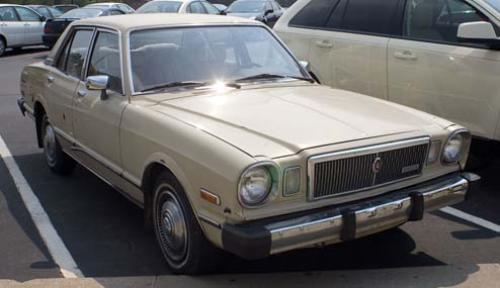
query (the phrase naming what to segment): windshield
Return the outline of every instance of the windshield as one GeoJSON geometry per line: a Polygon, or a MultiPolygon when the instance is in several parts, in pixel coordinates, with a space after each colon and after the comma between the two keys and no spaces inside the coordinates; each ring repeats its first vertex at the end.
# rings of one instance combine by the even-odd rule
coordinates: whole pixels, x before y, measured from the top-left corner
{"type": "Polygon", "coordinates": [[[67,12],[58,17],[59,18],[77,18],[81,19],[82,18],[88,18],[95,17],[99,16],[102,12],[102,10],[101,9],[93,8],[80,8],[78,9],[74,9],[67,12]]]}
{"type": "Polygon", "coordinates": [[[235,13],[243,13],[260,12],[264,10],[265,2],[255,1],[239,1],[235,2],[231,5],[229,7],[226,12],[235,13]]]}
{"type": "Polygon", "coordinates": [[[152,1],[145,4],[139,8],[136,12],[139,13],[177,13],[181,5],[181,2],[175,1],[152,1]]]}
{"type": "Polygon", "coordinates": [[[487,3],[499,12],[500,12],[500,0],[485,0],[487,3]]]}
{"type": "Polygon", "coordinates": [[[130,38],[130,48],[134,90],[140,92],[169,83],[184,82],[216,82],[221,81],[229,83],[242,78],[265,74],[299,78],[304,77],[298,64],[279,42],[264,27],[250,26],[221,26],[215,27],[191,27],[170,29],[166,28],[132,32],[130,38]]]}

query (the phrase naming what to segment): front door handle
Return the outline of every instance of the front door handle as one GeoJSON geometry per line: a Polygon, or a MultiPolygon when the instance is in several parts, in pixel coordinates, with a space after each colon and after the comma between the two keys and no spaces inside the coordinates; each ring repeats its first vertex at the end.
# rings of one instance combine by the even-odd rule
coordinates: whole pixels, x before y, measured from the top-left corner
{"type": "Polygon", "coordinates": [[[49,76],[47,78],[48,83],[53,83],[55,79],[53,78],[55,77],[49,76]]]}
{"type": "Polygon", "coordinates": [[[316,46],[323,48],[331,48],[333,47],[333,43],[331,41],[327,40],[318,40],[315,42],[316,46]]]}
{"type": "Polygon", "coordinates": [[[81,89],[77,91],[77,93],[79,97],[83,97],[87,95],[87,91],[83,89],[81,89]]]}
{"type": "Polygon", "coordinates": [[[403,51],[398,51],[394,53],[394,57],[399,59],[406,60],[417,60],[417,55],[411,51],[407,50],[403,51]]]}

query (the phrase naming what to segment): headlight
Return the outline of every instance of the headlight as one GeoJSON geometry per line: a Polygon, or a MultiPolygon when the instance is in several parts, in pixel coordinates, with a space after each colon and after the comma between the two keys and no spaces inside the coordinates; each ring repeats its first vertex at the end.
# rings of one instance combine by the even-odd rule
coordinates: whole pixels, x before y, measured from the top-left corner
{"type": "Polygon", "coordinates": [[[275,169],[273,165],[269,164],[262,164],[258,164],[250,167],[242,174],[240,179],[238,195],[239,200],[243,206],[248,207],[256,206],[265,202],[271,192],[276,185],[273,180],[272,170],[275,169]]]}
{"type": "Polygon", "coordinates": [[[442,158],[442,162],[446,164],[451,164],[459,162],[464,166],[467,159],[470,144],[471,136],[468,130],[460,129],[452,133],[443,147],[442,158]]]}

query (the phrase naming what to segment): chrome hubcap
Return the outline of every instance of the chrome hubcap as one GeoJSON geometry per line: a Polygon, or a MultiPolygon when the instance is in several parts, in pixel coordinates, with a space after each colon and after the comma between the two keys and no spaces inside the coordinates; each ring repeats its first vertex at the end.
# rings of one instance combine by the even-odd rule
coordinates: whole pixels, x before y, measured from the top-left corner
{"type": "Polygon", "coordinates": [[[177,261],[183,260],[185,257],[187,249],[187,231],[184,214],[178,201],[174,194],[170,191],[167,191],[162,193],[160,200],[164,200],[157,215],[158,218],[156,222],[158,227],[157,226],[159,232],[160,240],[165,251],[172,260],[177,261]]]}
{"type": "Polygon", "coordinates": [[[56,160],[56,139],[54,131],[51,125],[49,123],[45,128],[45,132],[43,141],[45,154],[47,161],[51,166],[55,164],[56,160]]]}

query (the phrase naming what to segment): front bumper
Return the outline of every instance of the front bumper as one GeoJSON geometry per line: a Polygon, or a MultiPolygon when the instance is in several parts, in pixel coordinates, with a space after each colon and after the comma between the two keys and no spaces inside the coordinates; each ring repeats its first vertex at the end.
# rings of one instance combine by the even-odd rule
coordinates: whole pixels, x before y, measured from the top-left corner
{"type": "Polygon", "coordinates": [[[266,257],[270,255],[299,248],[318,245],[331,244],[358,238],[396,227],[408,221],[414,221],[421,220],[424,212],[436,209],[463,201],[474,186],[478,184],[479,176],[471,173],[454,173],[418,185],[346,205],[338,205],[304,213],[293,214],[237,225],[222,225],[222,243],[224,249],[246,259],[257,259],[266,257]]]}

